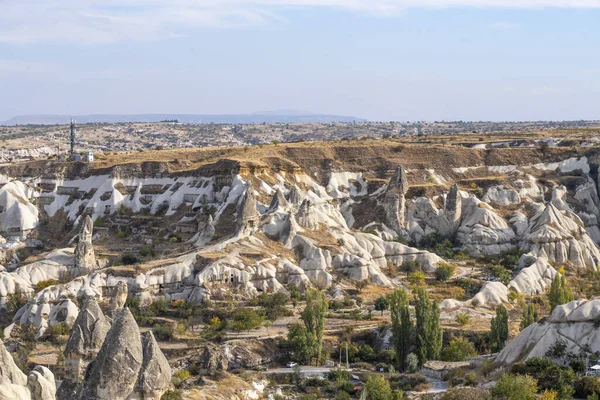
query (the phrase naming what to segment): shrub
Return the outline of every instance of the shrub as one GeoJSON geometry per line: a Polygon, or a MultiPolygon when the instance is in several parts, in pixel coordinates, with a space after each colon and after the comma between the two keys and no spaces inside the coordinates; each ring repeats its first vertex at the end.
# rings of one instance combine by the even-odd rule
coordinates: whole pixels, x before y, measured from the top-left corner
{"type": "Polygon", "coordinates": [[[237,331],[248,331],[256,328],[260,326],[264,320],[266,316],[260,314],[256,311],[252,309],[246,308],[247,309],[242,308],[234,311],[232,317],[230,326],[232,330],[237,331]]]}
{"type": "Polygon", "coordinates": [[[463,338],[459,338],[454,340],[450,341],[449,345],[443,349],[442,354],[442,359],[445,361],[463,361],[469,358],[476,356],[477,352],[474,347],[472,343],[467,340],[463,338]]]}
{"type": "Polygon", "coordinates": [[[153,328],[153,330],[154,334],[157,339],[161,341],[168,341],[172,340],[174,336],[174,332],[173,328],[169,325],[158,325],[153,328]]]}
{"type": "Polygon", "coordinates": [[[327,377],[330,381],[335,382],[339,384],[343,382],[348,380],[351,374],[347,371],[342,369],[333,369],[328,373],[327,377]]]}
{"type": "Polygon", "coordinates": [[[436,279],[442,282],[444,282],[451,278],[454,274],[456,269],[456,265],[440,262],[435,272],[436,279]]]}
{"type": "Polygon", "coordinates": [[[480,388],[473,388],[458,387],[454,388],[450,388],[441,398],[441,400],[491,400],[491,396],[490,392],[484,389],[480,388]]]}
{"type": "Polygon", "coordinates": [[[595,394],[600,394],[600,379],[595,377],[588,376],[584,376],[576,380],[574,384],[575,396],[578,398],[585,398],[588,396],[595,394]]]}
{"type": "Polygon", "coordinates": [[[419,367],[419,361],[417,355],[413,353],[409,353],[407,356],[406,361],[406,372],[413,373],[417,371],[419,367]]]}
{"type": "Polygon", "coordinates": [[[43,290],[43,289],[57,284],[58,283],[56,280],[52,279],[48,279],[48,280],[39,281],[35,286],[34,288],[36,292],[43,290]]]}
{"type": "Polygon", "coordinates": [[[172,374],[172,382],[175,387],[179,387],[183,382],[191,377],[191,375],[189,371],[185,369],[182,369],[177,371],[172,374]]]}
{"type": "Polygon", "coordinates": [[[138,258],[132,254],[128,253],[125,253],[121,258],[121,263],[124,265],[131,265],[135,264],[139,262],[138,258]]]}
{"type": "Polygon", "coordinates": [[[460,312],[456,317],[456,322],[462,327],[470,324],[471,319],[469,315],[463,312],[460,312]]]}
{"type": "Polygon", "coordinates": [[[501,378],[496,382],[496,386],[492,390],[492,395],[496,398],[506,400],[532,400],[536,399],[537,385],[537,381],[529,375],[521,375],[503,374],[501,378]]]}
{"type": "Polygon", "coordinates": [[[182,396],[180,391],[176,390],[168,390],[162,395],[160,400],[182,400],[182,396]]]}

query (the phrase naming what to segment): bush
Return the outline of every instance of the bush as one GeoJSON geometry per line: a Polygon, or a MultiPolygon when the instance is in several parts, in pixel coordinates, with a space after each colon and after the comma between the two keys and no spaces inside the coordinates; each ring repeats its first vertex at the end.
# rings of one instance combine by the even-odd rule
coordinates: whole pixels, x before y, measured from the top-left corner
{"type": "Polygon", "coordinates": [[[406,372],[413,373],[417,371],[419,367],[419,362],[418,357],[417,355],[413,353],[409,353],[407,356],[406,361],[406,372]]]}
{"type": "Polygon", "coordinates": [[[180,391],[176,390],[168,390],[162,395],[160,400],[182,400],[182,396],[180,391]]]}
{"type": "Polygon", "coordinates": [[[185,369],[184,369],[176,371],[172,375],[172,382],[175,387],[179,387],[183,382],[191,377],[191,375],[189,371],[185,369]]]}
{"type": "Polygon", "coordinates": [[[501,378],[496,382],[496,386],[492,390],[492,395],[496,398],[504,400],[532,400],[536,399],[537,385],[537,381],[529,375],[521,375],[503,374],[501,378]]]}
{"type": "Polygon", "coordinates": [[[490,392],[484,389],[480,388],[470,388],[459,387],[455,388],[450,388],[441,398],[441,400],[491,400],[491,396],[490,392]]]}
{"type": "Polygon", "coordinates": [[[448,346],[443,349],[442,354],[442,361],[463,361],[469,358],[477,356],[477,352],[474,347],[472,343],[467,340],[463,338],[457,338],[459,339],[452,340],[448,346]]]}
{"type": "Polygon", "coordinates": [[[161,341],[168,341],[172,340],[174,336],[174,332],[173,328],[169,325],[158,325],[153,328],[153,330],[154,334],[157,339],[161,341]]]}
{"type": "Polygon", "coordinates": [[[128,253],[125,253],[121,258],[121,263],[124,265],[131,265],[135,264],[139,262],[138,258],[132,254],[128,253]]]}
{"type": "Polygon", "coordinates": [[[347,371],[342,369],[333,369],[328,373],[327,377],[330,381],[338,383],[338,384],[348,380],[351,374],[347,371]]]}
{"type": "Polygon", "coordinates": [[[34,289],[37,293],[38,292],[42,290],[45,288],[55,285],[58,283],[57,281],[53,279],[48,279],[50,280],[46,280],[40,281],[35,285],[34,289]]]}
{"type": "Polygon", "coordinates": [[[456,270],[456,265],[440,262],[435,272],[436,279],[439,281],[444,282],[451,278],[454,274],[456,270]]]}
{"type": "Polygon", "coordinates": [[[575,393],[575,397],[580,398],[585,398],[588,396],[595,394],[600,394],[600,379],[595,377],[585,376],[575,380],[574,387],[575,393]]]}
{"type": "Polygon", "coordinates": [[[469,315],[463,312],[460,312],[456,317],[456,322],[462,327],[470,324],[471,319],[469,315]]]}

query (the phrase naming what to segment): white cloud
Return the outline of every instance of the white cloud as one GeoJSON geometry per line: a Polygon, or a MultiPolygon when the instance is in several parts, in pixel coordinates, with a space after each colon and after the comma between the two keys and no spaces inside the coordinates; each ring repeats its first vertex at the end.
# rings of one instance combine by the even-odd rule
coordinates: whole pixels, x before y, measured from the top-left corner
{"type": "Polygon", "coordinates": [[[457,7],[480,8],[600,8],[600,0],[104,0],[100,1],[88,0],[0,0],[0,43],[70,42],[83,44],[138,40],[149,40],[183,35],[191,29],[206,28],[222,28],[226,29],[264,26],[279,18],[278,13],[285,9],[297,7],[323,7],[360,12],[367,12],[378,15],[394,15],[405,9],[418,8],[444,8],[457,7]]]}

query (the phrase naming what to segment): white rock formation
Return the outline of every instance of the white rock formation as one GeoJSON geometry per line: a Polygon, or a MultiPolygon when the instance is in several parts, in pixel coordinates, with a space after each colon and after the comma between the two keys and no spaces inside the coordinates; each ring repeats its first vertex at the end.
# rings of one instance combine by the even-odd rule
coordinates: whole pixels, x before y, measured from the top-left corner
{"type": "Polygon", "coordinates": [[[552,267],[544,257],[538,257],[536,261],[530,266],[521,270],[513,280],[508,284],[508,288],[520,293],[528,295],[535,295],[545,293],[546,287],[550,286],[556,274],[556,270],[552,267]]]}
{"type": "Polygon", "coordinates": [[[463,220],[461,225],[458,230],[457,239],[462,245],[462,250],[468,251],[471,256],[482,256],[497,255],[515,248],[516,244],[515,232],[509,227],[505,220],[500,217],[491,206],[474,198],[468,198],[463,200],[463,220]]]}
{"type": "Polygon", "coordinates": [[[519,194],[516,190],[512,189],[507,189],[502,186],[493,186],[488,189],[482,200],[488,203],[493,203],[502,206],[508,206],[512,204],[518,204],[521,202],[521,198],[519,194]]]}
{"type": "Polygon", "coordinates": [[[93,271],[96,267],[96,261],[92,243],[93,231],[93,221],[88,214],[82,221],[77,239],[78,239],[75,251],[75,268],[77,268],[86,271],[93,271]]]}
{"type": "Polygon", "coordinates": [[[549,261],[564,262],[569,262],[576,266],[587,267],[595,269],[600,261],[600,252],[586,231],[581,219],[570,210],[559,210],[551,201],[543,210],[530,219],[528,229],[524,234],[521,244],[521,250],[528,252],[538,257],[546,257],[549,261]]]}
{"type": "Polygon", "coordinates": [[[405,195],[408,190],[408,182],[405,170],[402,166],[398,166],[389,182],[384,196],[383,203],[386,215],[386,225],[393,230],[400,234],[404,228],[406,200],[405,199],[405,195]]]}
{"type": "Polygon", "coordinates": [[[502,365],[509,365],[517,362],[521,362],[533,357],[544,357],[551,346],[559,340],[564,340],[567,346],[566,352],[579,353],[584,346],[589,348],[592,353],[600,351],[600,328],[597,322],[600,317],[600,300],[578,300],[555,308],[550,316],[535,323],[526,328],[501,351],[496,358],[495,362],[502,365]]]}

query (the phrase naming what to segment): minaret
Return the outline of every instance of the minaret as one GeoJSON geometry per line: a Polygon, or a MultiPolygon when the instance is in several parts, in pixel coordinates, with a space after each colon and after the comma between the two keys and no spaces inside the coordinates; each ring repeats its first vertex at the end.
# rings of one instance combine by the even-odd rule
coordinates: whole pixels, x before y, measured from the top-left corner
{"type": "Polygon", "coordinates": [[[75,122],[72,118],[71,120],[70,127],[70,157],[72,160],[75,154],[75,148],[74,150],[75,145],[75,141],[76,131],[75,122]]]}

